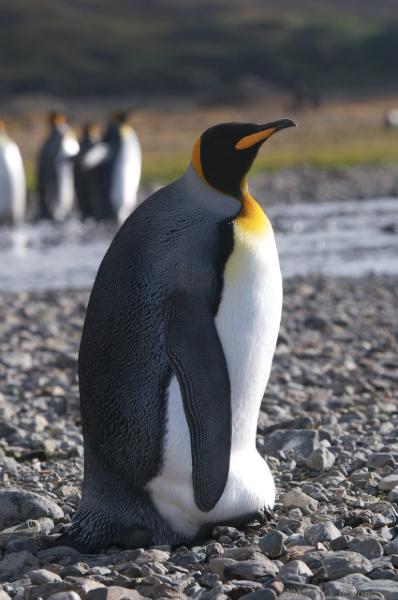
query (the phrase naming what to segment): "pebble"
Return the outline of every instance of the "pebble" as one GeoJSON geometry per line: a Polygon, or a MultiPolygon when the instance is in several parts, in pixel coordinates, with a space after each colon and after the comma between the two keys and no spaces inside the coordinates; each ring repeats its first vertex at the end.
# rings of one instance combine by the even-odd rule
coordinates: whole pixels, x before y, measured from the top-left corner
{"type": "Polygon", "coordinates": [[[323,566],[325,570],[326,577],[331,580],[340,578],[346,575],[354,573],[366,574],[371,572],[373,568],[370,561],[359,553],[350,551],[337,551],[325,556],[323,560],[323,566]]]}
{"type": "Polygon", "coordinates": [[[38,585],[48,583],[53,583],[58,581],[62,581],[61,577],[56,573],[53,572],[46,569],[39,569],[33,570],[28,572],[28,575],[32,583],[38,585]]]}
{"type": "Polygon", "coordinates": [[[385,600],[398,600],[398,581],[384,580],[379,579],[376,581],[372,581],[364,583],[358,586],[358,591],[361,596],[367,595],[373,592],[377,592],[381,593],[385,600]]]}
{"type": "Polygon", "coordinates": [[[177,548],[161,547],[131,550],[110,549],[98,556],[82,555],[74,549],[56,546],[55,542],[79,502],[83,469],[83,452],[76,373],[76,360],[88,291],[74,290],[0,295],[0,354],[15,351],[33,356],[34,369],[21,368],[25,359],[16,357],[7,365],[0,361],[0,494],[17,492],[38,507],[37,497],[46,501],[38,513],[18,513],[13,505],[13,517],[0,525],[0,539],[3,600],[39,600],[60,594],[64,600],[119,600],[185,598],[196,600],[224,600],[244,597],[275,600],[353,596],[354,590],[367,585],[357,598],[394,594],[398,576],[398,522],[395,478],[398,461],[398,414],[396,410],[396,365],[398,318],[398,278],[372,277],[361,280],[317,278],[286,279],[283,322],[270,380],[261,408],[257,441],[259,453],[268,455],[268,463],[276,479],[277,499],[274,512],[264,521],[255,519],[246,527],[236,527],[233,523],[215,526],[212,536],[191,547],[177,548]]]}
{"type": "Polygon", "coordinates": [[[261,550],[267,557],[272,558],[277,558],[283,554],[286,549],[284,543],[288,536],[282,532],[277,530],[271,530],[264,536],[259,538],[258,543],[261,550]]]}
{"type": "Polygon", "coordinates": [[[283,497],[283,505],[287,508],[299,508],[303,510],[306,514],[310,514],[312,511],[316,511],[318,507],[318,501],[312,498],[299,490],[295,489],[290,491],[283,497]]]}
{"type": "Polygon", "coordinates": [[[334,540],[340,537],[340,532],[334,524],[329,521],[324,522],[316,523],[307,528],[305,532],[305,537],[311,545],[315,546],[317,543],[321,542],[334,540]]]}
{"type": "Polygon", "coordinates": [[[322,446],[322,447],[315,449],[307,458],[305,463],[307,467],[316,471],[325,471],[331,469],[335,461],[335,457],[333,453],[329,451],[326,447],[322,446]]]}
{"type": "Polygon", "coordinates": [[[0,530],[12,526],[28,519],[37,519],[41,517],[49,517],[55,519],[59,519],[63,517],[63,512],[59,506],[52,500],[47,497],[39,495],[30,491],[20,490],[17,489],[13,490],[0,490],[0,530]]]}
{"type": "Polygon", "coordinates": [[[313,575],[313,573],[306,563],[300,560],[293,560],[284,565],[280,570],[278,576],[283,582],[290,581],[294,581],[298,582],[303,583],[307,582],[313,575]]]}
{"type": "Polygon", "coordinates": [[[379,489],[385,491],[390,491],[394,489],[394,488],[398,486],[398,473],[396,474],[391,474],[381,479],[378,484],[379,489]]]}
{"type": "Polygon", "coordinates": [[[288,453],[297,458],[304,459],[308,457],[319,444],[319,435],[317,430],[306,430],[290,429],[288,430],[278,430],[265,436],[264,437],[264,451],[267,456],[280,456],[280,452],[288,453]]]}
{"type": "Polygon", "coordinates": [[[73,591],[66,591],[64,592],[57,592],[47,597],[47,600],[81,600],[79,594],[73,591]]]}

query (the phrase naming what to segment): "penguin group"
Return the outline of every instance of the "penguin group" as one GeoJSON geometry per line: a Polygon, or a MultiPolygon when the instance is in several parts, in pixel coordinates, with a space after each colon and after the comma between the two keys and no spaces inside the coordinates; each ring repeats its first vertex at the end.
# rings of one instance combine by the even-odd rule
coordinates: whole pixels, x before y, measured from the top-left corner
{"type": "MultiPolygon", "coordinates": [[[[130,113],[126,111],[114,112],[102,136],[100,125],[94,122],[86,123],[83,127],[80,141],[72,128],[68,125],[65,114],[60,111],[52,111],[48,119],[49,132],[39,152],[37,167],[37,183],[39,203],[38,218],[61,222],[71,215],[76,201],[82,219],[113,220],[121,224],[136,207],[141,173],[141,150],[139,140],[130,122],[130,113]]],[[[4,122],[0,121],[0,222],[8,222],[15,223],[23,220],[26,206],[26,183],[22,157],[17,145],[7,135],[4,122]]]]}
{"type": "Polygon", "coordinates": [[[135,549],[140,546],[189,544],[208,536],[217,523],[240,526],[253,519],[263,520],[274,505],[275,487],[270,469],[256,448],[257,421],[276,346],[282,307],[282,280],[272,225],[261,207],[248,190],[247,175],[262,144],[277,132],[296,125],[288,118],[259,125],[251,123],[227,123],[208,128],[195,143],[189,168],[179,179],[154,193],[130,215],[110,246],[100,266],[88,304],[79,353],[79,380],[84,446],[84,475],[82,498],[71,525],[57,541],[57,545],[70,545],[84,552],[97,551],[113,544],[135,549]]]}
{"type": "Polygon", "coordinates": [[[68,126],[64,114],[58,112],[50,115],[50,133],[40,152],[38,170],[38,182],[41,217],[61,221],[71,212],[75,193],[82,219],[92,218],[99,220],[112,219],[122,223],[137,205],[137,196],[141,173],[141,150],[139,140],[130,122],[130,115],[128,111],[120,111],[113,114],[103,136],[99,124],[91,122],[84,125],[80,141],[78,141],[72,129],[68,126]]]}

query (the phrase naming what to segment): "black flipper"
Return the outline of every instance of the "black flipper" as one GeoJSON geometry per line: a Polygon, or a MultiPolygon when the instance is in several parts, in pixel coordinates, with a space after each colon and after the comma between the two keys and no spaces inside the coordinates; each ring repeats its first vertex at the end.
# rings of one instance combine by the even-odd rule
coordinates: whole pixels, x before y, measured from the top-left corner
{"type": "Polygon", "coordinates": [[[167,353],[181,390],[185,413],[190,431],[193,473],[193,486],[195,502],[200,510],[208,512],[215,506],[224,491],[229,471],[231,440],[231,401],[230,384],[226,361],[210,307],[203,301],[197,300],[186,293],[182,292],[172,296],[168,302],[166,312],[166,333],[167,353]]]}

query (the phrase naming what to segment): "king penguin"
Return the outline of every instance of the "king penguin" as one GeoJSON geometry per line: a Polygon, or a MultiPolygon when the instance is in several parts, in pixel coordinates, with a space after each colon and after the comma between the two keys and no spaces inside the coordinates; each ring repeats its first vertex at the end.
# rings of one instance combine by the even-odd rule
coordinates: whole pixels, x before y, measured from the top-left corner
{"type": "Polygon", "coordinates": [[[102,147],[100,128],[98,124],[94,122],[89,122],[84,125],[81,138],[79,142],[80,148],[79,152],[75,159],[74,168],[74,174],[75,188],[78,206],[83,220],[90,218],[101,219],[101,195],[100,184],[98,174],[99,168],[97,164],[90,162],[90,157],[102,147]]]}
{"type": "Polygon", "coordinates": [[[24,217],[26,204],[26,184],[25,173],[22,158],[18,147],[14,141],[7,135],[5,123],[0,118],[0,223],[18,223],[22,221],[24,217]]]}
{"type": "Polygon", "coordinates": [[[67,124],[65,115],[58,111],[52,111],[49,116],[50,133],[43,145],[39,155],[38,174],[38,187],[40,203],[40,218],[45,218],[61,222],[71,213],[74,201],[74,181],[73,172],[74,168],[73,161],[79,151],[79,145],[74,132],[67,124]]]}
{"type": "Polygon", "coordinates": [[[229,122],[206,129],[194,146],[191,165],[180,179],[158,191],[139,206],[120,229],[100,265],[88,305],[79,354],[79,374],[84,450],[84,477],[81,502],[70,526],[58,543],[75,546],[82,551],[96,551],[111,544],[127,547],[189,543],[207,534],[216,523],[242,524],[274,507],[275,489],[270,469],[256,449],[256,429],[260,406],[269,376],[281,318],[282,282],[273,230],[265,213],[248,191],[246,176],[262,144],[276,132],[295,125],[287,118],[262,125],[229,122]]]}
{"type": "Polygon", "coordinates": [[[105,218],[113,218],[122,224],[137,206],[137,197],[141,174],[141,149],[138,137],[130,123],[130,114],[127,110],[113,113],[112,119],[105,134],[103,142],[109,150],[102,165],[102,185],[104,196],[103,204],[104,208],[103,213],[105,218]]]}

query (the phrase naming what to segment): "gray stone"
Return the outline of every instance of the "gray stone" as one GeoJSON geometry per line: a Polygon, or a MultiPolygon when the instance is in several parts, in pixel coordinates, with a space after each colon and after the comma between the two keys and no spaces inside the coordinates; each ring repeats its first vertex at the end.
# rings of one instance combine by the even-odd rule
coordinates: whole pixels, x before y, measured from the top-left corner
{"type": "Polygon", "coordinates": [[[285,548],[284,543],[287,538],[287,535],[280,531],[276,530],[271,530],[264,537],[259,538],[258,543],[261,550],[267,557],[272,558],[277,558],[285,552],[285,548]]]}
{"type": "Polygon", "coordinates": [[[40,597],[44,600],[48,600],[48,598],[60,592],[73,592],[77,593],[77,588],[70,582],[62,581],[60,582],[48,583],[35,586],[27,588],[24,596],[25,600],[39,600],[40,597]]]}
{"type": "Polygon", "coordinates": [[[389,475],[381,479],[378,484],[379,489],[383,490],[384,491],[390,491],[397,486],[398,486],[398,473],[394,473],[394,474],[389,475]]]}
{"type": "Polygon", "coordinates": [[[329,544],[329,548],[334,551],[343,550],[344,550],[348,549],[352,536],[346,535],[342,535],[332,540],[331,540],[329,544]]]}
{"type": "Polygon", "coordinates": [[[300,508],[306,515],[318,509],[318,501],[312,498],[299,490],[292,489],[284,496],[283,501],[283,505],[287,508],[300,508]]]}
{"type": "Polygon", "coordinates": [[[87,593],[86,600],[138,600],[142,597],[137,591],[130,589],[118,586],[111,586],[107,587],[104,587],[93,589],[87,593]]]}
{"type": "Polygon", "coordinates": [[[386,600],[398,600],[398,581],[377,579],[379,580],[364,583],[358,586],[358,591],[361,595],[368,594],[372,592],[377,592],[381,593],[386,600]]]}
{"type": "Polygon", "coordinates": [[[233,561],[233,563],[225,567],[224,574],[232,578],[254,580],[261,578],[277,576],[278,568],[275,563],[263,556],[262,559],[255,559],[243,561],[233,561]]]}
{"type": "Polygon", "coordinates": [[[225,558],[231,558],[238,561],[246,560],[256,558],[256,553],[255,549],[251,546],[244,546],[240,547],[230,548],[225,548],[223,556],[225,558]]]}
{"type": "Polygon", "coordinates": [[[28,575],[32,583],[36,585],[39,585],[47,583],[52,583],[57,582],[62,580],[60,576],[53,572],[46,569],[40,569],[36,570],[33,570],[28,573],[28,575]]]}
{"type": "Polygon", "coordinates": [[[322,590],[317,586],[310,584],[291,581],[287,581],[285,584],[285,593],[280,596],[280,599],[284,597],[287,599],[290,595],[290,598],[295,600],[300,597],[312,600],[324,600],[325,596],[322,590]]]}
{"type": "Polygon", "coordinates": [[[342,583],[346,583],[352,585],[357,588],[362,584],[371,581],[371,579],[363,574],[361,573],[353,573],[338,579],[338,582],[342,583]]]}
{"type": "Polygon", "coordinates": [[[94,580],[87,577],[73,576],[67,576],[64,581],[71,584],[76,591],[85,596],[89,591],[99,588],[105,587],[104,584],[94,580]]]}
{"type": "Polygon", "coordinates": [[[347,597],[356,596],[357,590],[355,586],[348,583],[344,583],[340,581],[335,581],[331,582],[327,582],[323,588],[326,596],[342,596],[347,597]]]}
{"type": "Polygon", "coordinates": [[[170,552],[166,552],[166,551],[155,548],[151,548],[146,550],[141,550],[137,557],[135,558],[134,563],[141,564],[148,563],[157,561],[158,562],[163,562],[169,560],[170,556],[170,552]]]}
{"type": "Polygon", "coordinates": [[[392,454],[383,452],[377,452],[372,454],[369,458],[367,462],[367,467],[377,469],[382,468],[386,466],[395,466],[395,461],[392,454]]]}
{"type": "Polygon", "coordinates": [[[283,581],[294,581],[302,583],[306,583],[313,575],[312,571],[306,564],[306,563],[300,560],[294,560],[287,563],[280,569],[278,577],[283,581]]]}
{"type": "Polygon", "coordinates": [[[388,497],[391,502],[393,502],[397,503],[398,501],[398,486],[395,486],[389,493],[388,497]]]}
{"type": "Polygon", "coordinates": [[[0,581],[5,581],[9,579],[15,579],[25,571],[38,566],[38,559],[32,553],[25,551],[9,554],[0,561],[0,581]]]}
{"type": "Polygon", "coordinates": [[[272,589],[262,589],[264,590],[259,590],[249,593],[242,597],[246,599],[247,600],[275,600],[277,597],[275,593],[272,589]]]}
{"type": "Polygon", "coordinates": [[[288,453],[290,452],[296,457],[302,460],[306,459],[315,449],[319,447],[319,434],[317,430],[309,430],[289,429],[291,430],[278,430],[264,436],[264,444],[263,448],[266,456],[273,456],[278,457],[280,452],[288,453]]]}
{"type": "Polygon", "coordinates": [[[338,551],[324,557],[322,562],[325,570],[326,577],[331,580],[338,579],[352,573],[360,573],[365,574],[371,572],[373,568],[372,563],[365,557],[355,552],[349,551],[338,551]]]}
{"type": "Polygon", "coordinates": [[[385,554],[390,555],[394,554],[398,554],[398,538],[395,538],[394,540],[384,545],[384,550],[385,554]]]}
{"type": "Polygon", "coordinates": [[[335,461],[335,456],[326,447],[322,446],[322,447],[316,449],[307,457],[306,462],[307,467],[313,470],[322,472],[331,469],[335,461]]]}
{"type": "Polygon", "coordinates": [[[356,536],[349,544],[349,549],[362,555],[369,559],[369,560],[383,556],[383,548],[381,544],[374,538],[369,536],[356,536]]]}
{"type": "Polygon", "coordinates": [[[37,519],[41,517],[48,517],[58,519],[63,517],[63,512],[59,506],[52,500],[29,491],[17,490],[0,490],[0,530],[20,523],[29,519],[37,519]]]}
{"type": "Polygon", "coordinates": [[[210,560],[209,563],[210,570],[215,573],[221,578],[223,578],[225,569],[239,563],[235,560],[230,558],[226,558],[220,557],[222,558],[215,558],[210,560]]]}
{"type": "Polygon", "coordinates": [[[47,597],[47,600],[81,600],[80,596],[77,592],[73,591],[60,591],[62,592],[57,592],[47,597]]]}
{"type": "Polygon", "coordinates": [[[304,535],[308,542],[314,546],[319,542],[330,541],[338,538],[341,536],[340,532],[333,523],[329,521],[325,521],[314,524],[307,528],[304,535]]]}

